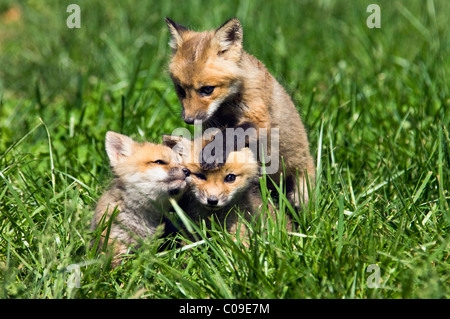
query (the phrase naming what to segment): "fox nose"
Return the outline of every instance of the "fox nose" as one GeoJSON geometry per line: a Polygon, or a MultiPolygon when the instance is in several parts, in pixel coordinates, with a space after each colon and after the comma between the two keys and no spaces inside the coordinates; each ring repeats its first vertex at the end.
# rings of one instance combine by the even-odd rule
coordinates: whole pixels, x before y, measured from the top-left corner
{"type": "Polygon", "coordinates": [[[191,173],[189,169],[185,168],[182,169],[182,170],[186,177],[190,176],[191,173]]]}
{"type": "Polygon", "coordinates": [[[192,117],[184,117],[184,120],[186,124],[194,124],[194,118],[192,117]]]}
{"type": "Polygon", "coordinates": [[[209,205],[213,205],[214,206],[218,204],[218,198],[215,196],[210,196],[209,198],[208,196],[207,202],[209,205]]]}

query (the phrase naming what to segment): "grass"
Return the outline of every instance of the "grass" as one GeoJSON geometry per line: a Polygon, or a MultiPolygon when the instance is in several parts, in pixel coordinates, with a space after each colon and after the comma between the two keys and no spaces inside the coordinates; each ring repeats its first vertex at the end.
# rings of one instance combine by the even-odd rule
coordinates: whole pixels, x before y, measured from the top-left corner
{"type": "MultiPolygon", "coordinates": [[[[72,1],[39,2],[7,0],[0,5],[0,298],[449,298],[449,167],[450,49],[447,16],[450,4],[446,1],[377,1],[381,9],[381,29],[367,29],[367,1],[207,1],[159,2],[141,1],[77,1],[81,8],[81,29],[68,29],[66,8],[72,1]],[[161,239],[144,241],[142,249],[114,271],[109,269],[104,256],[96,256],[88,245],[94,236],[88,228],[96,201],[112,180],[103,143],[107,130],[122,132],[139,140],[161,141],[161,135],[186,126],[181,119],[181,109],[166,70],[169,56],[168,34],[163,18],[167,17],[198,30],[215,28],[232,16],[238,17],[244,25],[244,47],[261,60],[286,88],[296,103],[306,125],[317,166],[317,186],[305,213],[295,217],[299,227],[290,234],[283,230],[283,215],[290,210],[282,195],[278,221],[248,225],[252,231],[250,249],[245,249],[218,226],[209,235],[200,227],[197,243],[182,250],[170,249],[162,253],[156,249],[161,239]],[[375,264],[380,268],[380,288],[370,288],[368,267],[375,264]],[[71,286],[73,264],[78,265],[82,275],[79,288],[71,286]],[[17,7],[21,15],[14,21],[9,10],[17,7]]],[[[274,200],[263,193],[264,202],[274,200]]]]}

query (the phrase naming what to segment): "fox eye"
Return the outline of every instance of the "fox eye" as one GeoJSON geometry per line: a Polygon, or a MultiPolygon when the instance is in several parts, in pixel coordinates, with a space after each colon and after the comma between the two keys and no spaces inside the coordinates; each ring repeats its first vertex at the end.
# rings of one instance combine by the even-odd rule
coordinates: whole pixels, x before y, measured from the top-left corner
{"type": "Polygon", "coordinates": [[[237,176],[233,174],[229,174],[225,177],[224,181],[228,183],[231,183],[235,181],[236,177],[237,176]]]}
{"type": "Polygon", "coordinates": [[[180,86],[182,85],[177,84],[176,87],[176,91],[178,95],[182,98],[185,98],[186,97],[186,93],[184,89],[180,86]]]}
{"type": "Polygon", "coordinates": [[[192,174],[194,175],[198,178],[202,180],[207,180],[206,176],[204,174],[200,173],[196,173],[192,174]]]}
{"type": "Polygon", "coordinates": [[[215,88],[214,86],[205,86],[201,88],[200,87],[200,92],[202,95],[206,95],[207,96],[212,94],[215,88]]]}
{"type": "Polygon", "coordinates": [[[153,162],[153,163],[161,165],[167,165],[167,163],[165,161],[161,160],[157,160],[153,162]]]}

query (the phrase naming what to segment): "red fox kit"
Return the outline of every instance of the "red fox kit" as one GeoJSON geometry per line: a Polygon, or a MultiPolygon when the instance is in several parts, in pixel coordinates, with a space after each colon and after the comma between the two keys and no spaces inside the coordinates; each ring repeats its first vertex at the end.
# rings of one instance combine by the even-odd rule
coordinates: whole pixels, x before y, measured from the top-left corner
{"type": "MultiPolygon", "coordinates": [[[[202,168],[194,151],[194,142],[187,139],[175,136],[165,135],[162,142],[172,148],[177,143],[176,147],[182,147],[176,151],[182,153],[183,164],[191,173],[189,189],[186,194],[180,202],[180,205],[195,222],[200,218],[205,220],[209,225],[209,218],[214,214],[220,224],[226,222],[225,228],[232,233],[237,233],[238,216],[235,212],[230,210],[237,207],[249,217],[257,213],[262,203],[259,191],[258,164],[249,148],[244,148],[238,151],[230,152],[223,166],[206,170],[202,168]]],[[[242,233],[245,228],[241,228],[242,233]]]]}
{"type": "MultiPolygon", "coordinates": [[[[108,220],[117,207],[119,211],[110,228],[109,241],[113,246],[114,258],[126,252],[129,245],[137,243],[136,239],[150,237],[155,233],[156,227],[162,223],[164,211],[170,208],[169,198],[175,196],[181,196],[187,185],[187,180],[190,172],[179,164],[180,160],[179,155],[166,146],[149,143],[137,143],[127,136],[109,131],[106,135],[106,149],[115,177],[112,187],[99,199],[90,229],[95,229],[106,212],[108,220]]],[[[112,265],[117,265],[121,259],[115,259],[112,265]]],[[[102,235],[106,235],[106,229],[102,235]]]]}
{"type": "MultiPolygon", "coordinates": [[[[284,160],[289,199],[299,208],[301,199],[306,204],[308,197],[306,174],[313,185],[315,173],[313,158],[310,153],[307,135],[300,117],[290,97],[260,61],[243,50],[243,31],[240,21],[233,18],[214,31],[194,32],[166,18],[171,37],[170,44],[173,54],[169,67],[169,71],[182,107],[182,117],[186,123],[191,124],[201,120],[205,127],[234,128],[264,128],[268,130],[279,129],[279,149],[270,152],[278,152],[279,158],[284,160]],[[299,184],[296,181],[297,170],[299,175],[299,184]]],[[[280,166],[277,173],[270,176],[278,183],[282,167],[280,166]]],[[[216,158],[216,164],[222,165],[216,158]]],[[[207,158],[205,163],[212,163],[207,158]]],[[[203,168],[211,168],[208,164],[203,168]]]]}

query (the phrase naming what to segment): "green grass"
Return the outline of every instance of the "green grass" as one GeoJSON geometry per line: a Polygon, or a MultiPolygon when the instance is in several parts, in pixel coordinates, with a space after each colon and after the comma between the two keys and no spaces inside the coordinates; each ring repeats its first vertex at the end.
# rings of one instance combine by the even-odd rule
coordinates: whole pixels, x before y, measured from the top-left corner
{"type": "Polygon", "coordinates": [[[0,5],[0,276],[0,298],[450,298],[449,248],[450,102],[450,35],[448,31],[449,1],[377,1],[381,8],[381,29],[366,28],[368,1],[182,1],[77,1],[81,8],[81,29],[68,29],[66,7],[74,1],[8,1],[0,5]],[[200,226],[198,238],[200,243],[182,251],[171,249],[163,253],[157,252],[159,240],[145,241],[141,250],[120,267],[110,270],[104,257],[95,255],[88,247],[92,237],[89,226],[95,204],[112,178],[103,144],[106,131],[115,130],[140,140],[161,141],[161,135],[186,126],[181,119],[181,109],[166,70],[169,56],[168,33],[163,19],[167,16],[197,30],[215,28],[234,15],[244,23],[244,47],[261,60],[286,88],[296,103],[306,125],[317,166],[317,187],[305,212],[295,217],[299,227],[290,235],[283,230],[283,215],[289,208],[282,199],[277,222],[256,222],[249,226],[252,232],[250,249],[246,249],[218,227],[207,236],[200,226]],[[370,288],[368,265],[377,264],[380,270],[380,288],[370,288]],[[79,265],[82,275],[79,289],[70,286],[73,264],[79,265]],[[22,14],[18,21],[7,23],[5,13],[12,6],[18,6],[22,14]]]}

